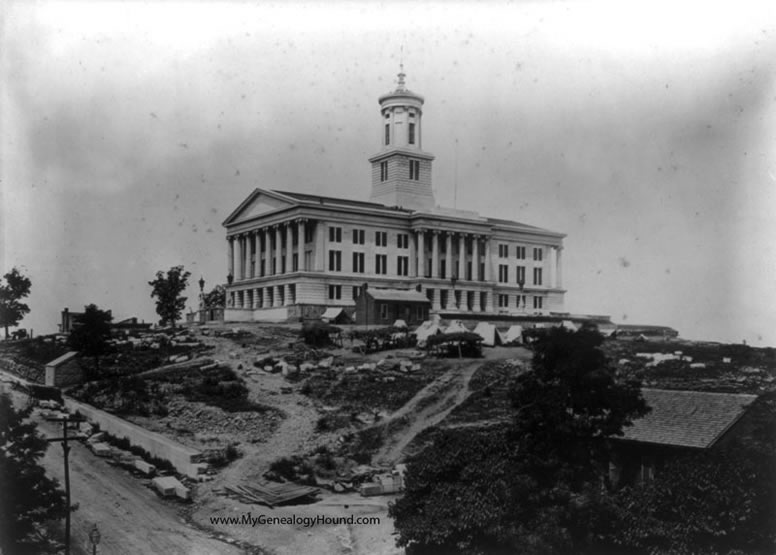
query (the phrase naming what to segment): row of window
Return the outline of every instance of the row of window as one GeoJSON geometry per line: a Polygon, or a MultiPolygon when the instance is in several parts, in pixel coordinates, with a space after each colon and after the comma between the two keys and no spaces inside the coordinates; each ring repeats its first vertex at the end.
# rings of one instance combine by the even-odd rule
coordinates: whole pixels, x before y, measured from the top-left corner
{"type": "MultiPolygon", "coordinates": [[[[509,300],[511,295],[502,294],[498,294],[498,308],[509,308],[510,306],[509,300]]],[[[527,295],[515,295],[515,308],[526,308],[527,295]]],[[[534,309],[543,309],[543,297],[534,296],[532,301],[534,309]]]]}
{"type": "MultiPolygon", "coordinates": [[[[361,229],[352,229],[352,243],[358,245],[364,245],[366,242],[366,237],[365,230],[361,229]]],[[[329,243],[342,243],[342,227],[329,227],[329,243]]],[[[375,231],[374,240],[376,246],[381,247],[388,247],[388,233],[385,231],[375,231]]],[[[397,247],[401,249],[409,249],[409,234],[398,233],[397,236],[397,247]]]]}
{"type": "MultiPolygon", "coordinates": [[[[409,160],[409,180],[419,181],[420,177],[420,160],[409,160]]],[[[384,161],[380,163],[380,181],[384,182],[388,180],[388,161],[384,161]]]]}
{"type": "MultiPolygon", "coordinates": [[[[416,135],[415,130],[415,123],[410,121],[408,131],[408,142],[411,146],[415,144],[415,139],[416,135]]],[[[385,123],[385,132],[384,141],[386,146],[391,144],[391,140],[390,123],[385,123]]],[[[414,114],[410,114],[410,117],[414,117],[414,114]]],[[[386,114],[386,118],[389,116],[386,114]]]]}
{"type": "MultiPolygon", "coordinates": [[[[342,271],[342,252],[337,250],[329,250],[329,271],[336,272],[342,271]]],[[[352,271],[355,273],[365,273],[365,253],[355,251],[352,255],[352,271]]],[[[375,273],[384,275],[388,273],[388,255],[384,254],[375,254],[375,273]]],[[[404,276],[409,276],[409,256],[397,256],[397,275],[404,276]]]]}
{"type": "MultiPolygon", "coordinates": [[[[505,244],[498,244],[498,256],[501,258],[509,258],[509,245],[505,244]]],[[[526,246],[515,246],[515,257],[522,260],[526,259],[526,246]]],[[[533,247],[533,261],[543,261],[543,247],[533,247]]]]}
{"type": "MultiPolygon", "coordinates": [[[[328,285],[328,300],[340,300],[342,297],[342,285],[328,285]]],[[[352,286],[352,299],[355,300],[360,296],[362,287],[358,286],[352,286]]]]}
{"type": "MultiPolygon", "coordinates": [[[[499,283],[509,283],[509,269],[508,265],[502,264],[498,266],[498,279],[499,283]]],[[[543,268],[533,268],[533,285],[542,285],[543,279],[543,268]]],[[[516,283],[521,284],[525,284],[525,266],[516,266],[516,283]]]]}

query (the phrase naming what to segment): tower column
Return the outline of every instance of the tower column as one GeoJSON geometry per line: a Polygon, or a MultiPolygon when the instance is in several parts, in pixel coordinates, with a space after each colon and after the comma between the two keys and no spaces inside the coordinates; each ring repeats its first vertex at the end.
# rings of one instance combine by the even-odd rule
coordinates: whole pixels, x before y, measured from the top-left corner
{"type": "Polygon", "coordinates": [[[241,280],[245,279],[245,258],[246,242],[245,235],[241,234],[239,237],[239,247],[240,245],[239,254],[240,259],[239,262],[239,277],[241,280]]]}
{"type": "Polygon", "coordinates": [[[320,219],[315,224],[315,243],[314,266],[316,271],[323,271],[325,268],[324,254],[325,248],[324,240],[326,228],[324,224],[320,219]]]}
{"type": "Polygon", "coordinates": [[[408,237],[409,237],[409,277],[417,277],[418,273],[417,268],[417,258],[416,237],[412,237],[414,236],[411,232],[408,237]]]}

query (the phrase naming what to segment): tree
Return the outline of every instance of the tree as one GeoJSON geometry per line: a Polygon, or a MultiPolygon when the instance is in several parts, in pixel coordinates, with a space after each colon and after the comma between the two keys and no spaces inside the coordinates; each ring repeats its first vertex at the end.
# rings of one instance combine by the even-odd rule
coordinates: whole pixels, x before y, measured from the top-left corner
{"type": "Polygon", "coordinates": [[[27,304],[20,301],[29,295],[31,287],[31,282],[29,278],[21,274],[17,268],[14,268],[3,276],[6,283],[0,282],[0,324],[5,328],[5,339],[9,338],[8,328],[17,325],[30,310],[27,304]]]}
{"type": "Polygon", "coordinates": [[[204,295],[203,303],[204,303],[203,308],[208,309],[223,308],[225,305],[225,288],[221,285],[217,285],[208,293],[204,295]]]}
{"type": "Polygon", "coordinates": [[[510,392],[513,411],[512,421],[500,435],[493,432],[479,436],[470,431],[458,432],[459,437],[441,433],[432,446],[408,463],[405,496],[392,504],[388,512],[395,520],[399,546],[407,547],[407,554],[458,553],[582,553],[591,545],[590,529],[606,475],[607,437],[622,433],[623,426],[647,411],[638,383],[618,383],[600,348],[603,339],[596,331],[585,329],[575,332],[556,327],[537,339],[531,369],[516,378],[510,392]]]}
{"type": "Polygon", "coordinates": [[[169,269],[166,275],[161,271],[156,272],[156,278],[152,281],[148,282],[152,287],[151,298],[156,297],[156,312],[161,317],[160,324],[164,326],[170,324],[174,329],[176,320],[179,319],[185,307],[186,297],[182,297],[181,293],[187,288],[190,272],[184,270],[183,266],[176,266],[169,269]]]}
{"type": "Polygon", "coordinates": [[[94,357],[96,371],[99,373],[99,357],[107,351],[109,346],[107,342],[111,336],[111,325],[112,317],[111,312],[101,310],[94,304],[87,305],[83,314],[76,317],[75,323],[67,341],[71,347],[85,355],[94,357]]]}
{"type": "Polygon", "coordinates": [[[64,518],[66,510],[65,496],[56,480],[46,476],[45,469],[38,463],[48,446],[46,440],[39,434],[35,423],[26,421],[32,408],[16,411],[8,394],[0,393],[0,490],[2,494],[0,505],[0,553],[36,553],[35,543],[39,525],[48,520],[64,518]]]}

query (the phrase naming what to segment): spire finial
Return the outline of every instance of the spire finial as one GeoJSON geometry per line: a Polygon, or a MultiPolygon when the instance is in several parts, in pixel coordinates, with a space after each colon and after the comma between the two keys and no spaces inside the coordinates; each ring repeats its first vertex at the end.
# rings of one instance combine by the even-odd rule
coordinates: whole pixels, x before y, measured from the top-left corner
{"type": "Polygon", "coordinates": [[[406,75],[403,68],[403,45],[401,45],[400,50],[400,71],[398,74],[398,90],[405,90],[405,79],[406,75]]]}

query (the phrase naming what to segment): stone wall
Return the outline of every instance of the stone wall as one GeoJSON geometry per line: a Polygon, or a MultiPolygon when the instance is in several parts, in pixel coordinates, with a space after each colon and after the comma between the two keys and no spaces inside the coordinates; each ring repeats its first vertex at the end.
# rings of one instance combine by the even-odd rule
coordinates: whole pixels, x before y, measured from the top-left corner
{"type": "Polygon", "coordinates": [[[91,406],[65,397],[65,405],[69,412],[78,412],[91,422],[98,424],[101,430],[119,438],[125,438],[133,445],[144,449],[153,456],[169,461],[179,473],[196,478],[198,471],[197,463],[201,460],[201,452],[185,446],[160,434],[145,429],[132,423],[91,406]]]}
{"type": "Polygon", "coordinates": [[[0,358],[0,369],[24,379],[30,382],[43,384],[45,379],[45,368],[41,365],[35,365],[16,361],[9,358],[0,358]]]}

